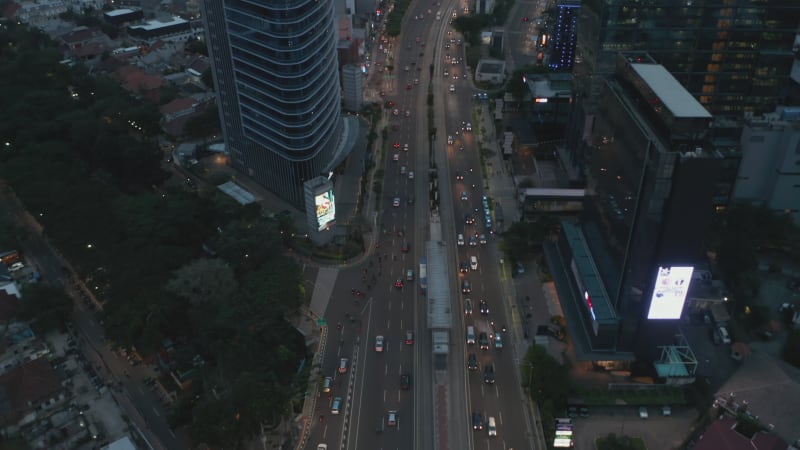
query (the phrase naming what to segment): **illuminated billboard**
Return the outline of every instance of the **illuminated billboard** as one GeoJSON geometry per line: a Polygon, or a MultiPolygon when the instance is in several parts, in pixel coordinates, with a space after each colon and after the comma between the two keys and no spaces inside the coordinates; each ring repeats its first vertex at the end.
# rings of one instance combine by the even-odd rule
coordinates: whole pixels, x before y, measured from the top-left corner
{"type": "Polygon", "coordinates": [[[679,319],[681,315],[688,291],[689,286],[694,268],[685,266],[680,266],[676,267],[659,267],[648,314],[648,319],[679,319]]]}
{"type": "Polygon", "coordinates": [[[330,227],[335,222],[335,204],[333,188],[332,188],[324,192],[317,194],[314,198],[316,210],[316,215],[318,230],[322,231],[330,227]]]}

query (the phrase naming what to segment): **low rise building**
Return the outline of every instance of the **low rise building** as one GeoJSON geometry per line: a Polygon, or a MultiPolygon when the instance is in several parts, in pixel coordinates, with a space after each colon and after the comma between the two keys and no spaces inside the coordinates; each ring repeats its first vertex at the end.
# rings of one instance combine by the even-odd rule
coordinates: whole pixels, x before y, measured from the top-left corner
{"type": "Polygon", "coordinates": [[[525,75],[524,80],[530,94],[529,110],[531,114],[532,121],[537,124],[548,125],[564,125],[568,122],[572,103],[572,75],[568,73],[547,73],[545,74],[531,74],[525,75]]]}
{"type": "Polygon", "coordinates": [[[171,36],[182,35],[188,36],[191,32],[191,26],[190,22],[177,16],[173,16],[168,20],[151,20],[143,24],[128,26],[127,29],[128,35],[134,38],[149,42],[150,41],[171,36]]]}

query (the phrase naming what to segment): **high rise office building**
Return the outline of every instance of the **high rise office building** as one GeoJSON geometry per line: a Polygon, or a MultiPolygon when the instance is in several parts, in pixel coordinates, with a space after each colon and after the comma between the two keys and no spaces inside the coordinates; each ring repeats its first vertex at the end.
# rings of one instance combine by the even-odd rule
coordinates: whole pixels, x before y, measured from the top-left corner
{"type": "Polygon", "coordinates": [[[332,169],[339,149],[341,133],[340,88],[336,51],[336,32],[333,0],[298,0],[286,3],[273,0],[203,0],[203,19],[206,30],[223,131],[232,166],[291,203],[301,207],[305,201],[302,183],[332,169]]]}
{"type": "Polygon", "coordinates": [[[553,48],[550,57],[549,65],[552,70],[572,70],[574,63],[575,52],[577,37],[577,25],[580,12],[581,0],[560,0],[557,2],[555,24],[552,38],[551,40],[553,48]]]}
{"type": "Polygon", "coordinates": [[[776,105],[792,103],[786,100],[794,86],[790,80],[790,71],[795,58],[793,48],[800,20],[800,0],[652,0],[645,2],[630,0],[592,0],[583,2],[579,24],[575,74],[580,96],[597,95],[603,84],[601,77],[613,73],[616,53],[638,51],[645,52],[662,65],[706,108],[716,116],[741,116],[743,112],[765,113],[774,111],[776,105]]]}
{"type": "Polygon", "coordinates": [[[739,155],[727,153],[714,145],[709,128],[713,116],[676,81],[663,66],[619,55],[616,75],[607,77],[598,100],[597,113],[587,119],[585,139],[590,145],[580,150],[586,177],[584,212],[578,221],[565,221],[559,245],[546,251],[579,359],[598,361],[614,361],[652,358],[657,346],[671,343],[679,321],[694,265],[703,261],[704,246],[713,212],[714,195],[725,185],[726,174],[734,174],[739,155]],[[664,280],[671,280],[667,290],[664,280]]]}

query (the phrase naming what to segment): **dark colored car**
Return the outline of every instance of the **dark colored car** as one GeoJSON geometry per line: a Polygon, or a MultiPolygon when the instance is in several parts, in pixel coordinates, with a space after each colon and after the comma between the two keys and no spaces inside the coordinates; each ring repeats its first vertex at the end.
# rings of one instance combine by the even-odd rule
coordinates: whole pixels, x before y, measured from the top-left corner
{"type": "Polygon", "coordinates": [[[489,309],[488,304],[485,300],[481,300],[480,303],[479,307],[480,309],[480,313],[485,316],[489,314],[489,309]]]}
{"type": "Polygon", "coordinates": [[[482,350],[488,350],[489,348],[489,343],[487,334],[485,332],[481,332],[479,335],[479,345],[482,350]]]}
{"type": "Polygon", "coordinates": [[[468,369],[473,371],[478,370],[478,365],[477,358],[475,354],[476,353],[470,353],[468,356],[468,369]]]}
{"type": "Polygon", "coordinates": [[[483,430],[483,422],[481,414],[478,412],[473,412],[472,415],[472,424],[473,430],[480,431],[478,430],[483,430]]]}
{"type": "Polygon", "coordinates": [[[494,384],[495,382],[495,373],[494,368],[492,364],[488,364],[484,369],[484,382],[488,384],[494,384]]]}
{"type": "Polygon", "coordinates": [[[407,374],[402,374],[400,377],[400,385],[401,389],[405,390],[409,390],[411,386],[411,378],[410,374],[405,373],[407,374]]]}

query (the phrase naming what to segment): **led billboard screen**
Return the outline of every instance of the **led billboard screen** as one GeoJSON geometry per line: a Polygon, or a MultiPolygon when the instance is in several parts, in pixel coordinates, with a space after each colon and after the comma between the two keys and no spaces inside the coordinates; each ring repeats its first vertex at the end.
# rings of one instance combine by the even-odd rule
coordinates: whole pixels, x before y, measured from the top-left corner
{"type": "Polygon", "coordinates": [[[335,208],[334,193],[332,189],[316,195],[315,198],[316,213],[317,223],[320,231],[325,229],[332,225],[335,220],[335,208]]]}
{"type": "Polygon", "coordinates": [[[694,268],[685,266],[680,266],[676,267],[659,267],[648,314],[648,319],[679,319],[681,315],[694,268]]]}

